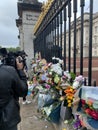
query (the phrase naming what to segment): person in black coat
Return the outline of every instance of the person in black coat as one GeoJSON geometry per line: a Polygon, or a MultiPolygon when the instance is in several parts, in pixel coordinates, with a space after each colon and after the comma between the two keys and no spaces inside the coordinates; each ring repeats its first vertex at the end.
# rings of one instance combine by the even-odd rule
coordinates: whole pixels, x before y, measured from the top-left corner
{"type": "MultiPolygon", "coordinates": [[[[17,125],[21,120],[20,114],[19,97],[24,97],[25,94],[26,96],[28,89],[28,84],[27,86],[26,76],[24,72],[23,71],[23,64],[22,62],[20,63],[17,57],[16,59],[16,61],[17,71],[14,67],[2,64],[2,62],[0,62],[0,126],[0,130],[17,130],[17,125]]],[[[1,59],[0,61],[2,60],[2,54],[1,52],[0,59],[1,59]]]]}

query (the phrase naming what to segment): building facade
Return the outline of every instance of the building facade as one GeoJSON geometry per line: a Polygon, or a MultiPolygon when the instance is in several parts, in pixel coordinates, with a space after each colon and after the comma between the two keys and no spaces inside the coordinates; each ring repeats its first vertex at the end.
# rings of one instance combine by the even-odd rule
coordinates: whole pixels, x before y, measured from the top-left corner
{"type": "MultiPolygon", "coordinates": [[[[98,12],[94,14],[93,15],[93,34],[92,39],[93,37],[92,42],[92,56],[94,57],[98,57],[98,12]]],[[[88,57],[88,53],[89,47],[88,49],[89,45],[89,13],[85,13],[84,16],[84,26],[83,30],[84,28],[83,39],[84,37],[83,42],[83,56],[84,58],[88,57]]],[[[80,39],[81,35],[81,18],[79,18],[81,17],[77,18],[76,31],[76,50],[77,58],[80,57],[80,46],[81,40],[80,42],[81,38],[80,39]]],[[[73,21],[71,24],[71,56],[73,59],[73,54],[74,34],[73,21]]],[[[67,45],[66,54],[68,58],[68,40],[69,32],[67,29],[66,34],[66,41],[67,45]]],[[[62,41],[63,39],[62,43],[64,44],[64,36],[63,34],[62,41]]],[[[64,55],[64,52],[63,53],[64,55]]]]}

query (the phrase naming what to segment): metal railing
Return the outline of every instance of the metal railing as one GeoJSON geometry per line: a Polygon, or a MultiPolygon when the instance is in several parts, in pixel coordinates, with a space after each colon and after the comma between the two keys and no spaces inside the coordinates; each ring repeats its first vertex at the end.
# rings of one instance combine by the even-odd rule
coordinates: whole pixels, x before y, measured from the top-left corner
{"type": "Polygon", "coordinates": [[[86,23],[87,21],[89,25],[87,26],[89,27],[88,32],[88,55],[86,56],[88,59],[88,67],[87,65],[88,71],[88,85],[91,86],[92,80],[92,41],[93,13],[93,0],[89,0],[89,5],[87,13],[85,10],[86,6],[86,0],[54,0],[51,6],[43,20],[41,24],[35,33],[36,38],[34,40],[34,52],[41,52],[42,59],[43,58],[44,58],[49,62],[51,61],[53,56],[58,57],[64,60],[64,70],[73,71],[76,75],[77,73],[77,56],[78,54],[79,62],[79,70],[80,68],[79,74],[83,75],[83,69],[84,49],[84,29],[86,25],[86,23]],[[79,36],[78,34],[78,30],[80,29],[79,36]],[[78,43],[77,41],[78,38],[78,43]],[[79,45],[79,49],[78,48],[79,45]]]}

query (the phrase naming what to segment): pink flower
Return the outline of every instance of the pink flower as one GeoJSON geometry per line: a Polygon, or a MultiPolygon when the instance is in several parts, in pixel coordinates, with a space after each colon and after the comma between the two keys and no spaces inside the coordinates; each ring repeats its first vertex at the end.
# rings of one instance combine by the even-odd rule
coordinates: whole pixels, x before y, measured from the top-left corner
{"type": "Polygon", "coordinates": [[[90,116],[94,118],[96,120],[98,120],[98,112],[97,112],[93,110],[90,112],[90,116]]]}
{"type": "Polygon", "coordinates": [[[50,89],[50,85],[46,84],[45,87],[48,89],[50,89]]]}
{"type": "Polygon", "coordinates": [[[83,106],[84,105],[86,104],[85,100],[81,100],[83,106]]]}

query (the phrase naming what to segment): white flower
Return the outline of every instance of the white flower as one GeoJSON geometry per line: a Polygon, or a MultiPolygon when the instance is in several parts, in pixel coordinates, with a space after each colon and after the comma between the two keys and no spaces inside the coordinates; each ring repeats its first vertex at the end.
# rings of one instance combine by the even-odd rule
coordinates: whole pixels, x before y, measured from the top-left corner
{"type": "Polygon", "coordinates": [[[62,75],[62,69],[59,64],[53,64],[51,67],[51,71],[53,71],[58,74],[61,75],[62,75]]]}
{"type": "Polygon", "coordinates": [[[49,107],[45,107],[43,108],[47,116],[49,116],[52,110],[53,106],[51,104],[49,107]]]}
{"type": "Polygon", "coordinates": [[[66,120],[65,119],[64,124],[68,124],[68,120],[66,120]]]}
{"type": "Polygon", "coordinates": [[[57,58],[55,56],[51,58],[53,59],[53,60],[57,58]]]}
{"type": "Polygon", "coordinates": [[[52,75],[52,71],[51,72],[50,70],[49,75],[52,75]]]}

